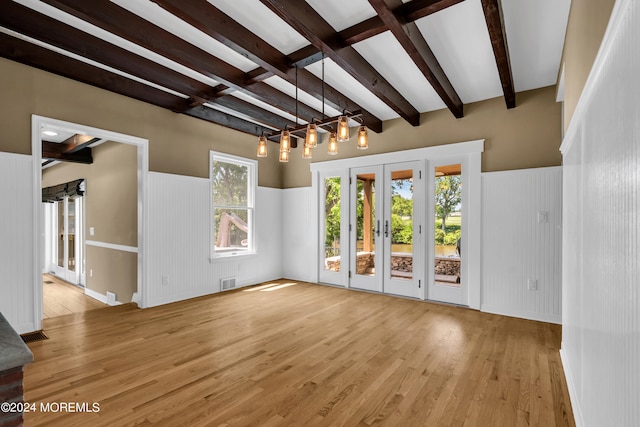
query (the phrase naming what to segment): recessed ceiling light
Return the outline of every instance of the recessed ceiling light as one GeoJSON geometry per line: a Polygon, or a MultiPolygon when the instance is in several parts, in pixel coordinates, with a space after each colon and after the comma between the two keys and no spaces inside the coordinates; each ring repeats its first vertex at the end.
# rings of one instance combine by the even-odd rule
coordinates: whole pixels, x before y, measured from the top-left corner
{"type": "Polygon", "coordinates": [[[57,136],[58,134],[57,132],[49,130],[46,130],[42,132],[44,135],[51,136],[57,136]]]}

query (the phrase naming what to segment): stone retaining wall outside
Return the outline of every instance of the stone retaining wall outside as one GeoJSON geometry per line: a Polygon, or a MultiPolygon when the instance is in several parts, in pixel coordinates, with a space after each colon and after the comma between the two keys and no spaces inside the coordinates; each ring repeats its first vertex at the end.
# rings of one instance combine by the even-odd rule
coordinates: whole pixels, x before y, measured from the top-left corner
{"type": "MultiPolygon", "coordinates": [[[[435,257],[435,274],[454,276],[460,276],[460,258],[454,257],[435,257]]],[[[391,261],[392,263],[392,271],[413,272],[413,255],[405,253],[392,253],[391,261]]],[[[356,274],[364,274],[370,268],[374,268],[374,253],[370,252],[358,252],[357,259],[356,274]]],[[[325,264],[327,269],[333,271],[340,271],[340,256],[335,257],[330,257],[325,259],[325,264]]]]}

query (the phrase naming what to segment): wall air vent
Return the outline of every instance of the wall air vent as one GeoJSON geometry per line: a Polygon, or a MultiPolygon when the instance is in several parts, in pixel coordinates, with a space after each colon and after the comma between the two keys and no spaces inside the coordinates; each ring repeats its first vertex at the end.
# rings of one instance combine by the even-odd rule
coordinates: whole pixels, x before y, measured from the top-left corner
{"type": "Polygon", "coordinates": [[[230,278],[226,278],[220,279],[220,286],[222,291],[235,288],[237,279],[236,277],[228,277],[230,278]]]}

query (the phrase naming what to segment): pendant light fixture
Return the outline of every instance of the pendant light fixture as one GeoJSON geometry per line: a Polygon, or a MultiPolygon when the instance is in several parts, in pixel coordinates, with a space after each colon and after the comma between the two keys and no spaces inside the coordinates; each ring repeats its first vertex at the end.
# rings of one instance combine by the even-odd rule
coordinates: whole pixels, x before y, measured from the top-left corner
{"type": "Polygon", "coordinates": [[[266,138],[264,134],[260,136],[257,151],[257,157],[267,157],[267,142],[266,138]]]}
{"type": "Polygon", "coordinates": [[[317,147],[321,134],[317,131],[319,126],[331,129],[328,141],[328,155],[338,155],[338,142],[347,142],[350,138],[349,119],[359,119],[363,123],[358,127],[357,141],[356,145],[358,149],[363,150],[368,148],[368,130],[362,119],[363,110],[350,111],[344,110],[341,115],[325,118],[325,70],[323,53],[322,58],[322,118],[318,120],[314,118],[306,125],[298,125],[298,70],[296,66],[295,79],[295,127],[286,126],[282,131],[270,131],[260,136],[257,149],[257,157],[267,157],[267,139],[275,136],[280,132],[280,139],[279,162],[288,162],[292,145],[291,139],[295,134],[299,135],[301,131],[306,130],[302,152],[302,159],[312,159],[312,149],[317,147]],[[332,125],[336,123],[335,132],[332,125]]]}
{"type": "Polygon", "coordinates": [[[305,144],[302,151],[302,158],[305,159],[311,159],[312,157],[312,147],[309,146],[305,144]]]}
{"type": "Polygon", "coordinates": [[[359,128],[358,132],[357,141],[357,149],[362,150],[364,150],[368,148],[368,131],[366,127],[367,126],[361,125],[359,128]]]}
{"type": "Polygon", "coordinates": [[[345,115],[343,115],[338,118],[337,131],[337,141],[340,142],[344,142],[348,141],[350,136],[349,137],[348,117],[345,115]]]}
{"type": "Polygon", "coordinates": [[[289,152],[285,150],[281,150],[280,153],[279,157],[279,161],[285,163],[289,161],[289,152]]]}
{"type": "Polygon", "coordinates": [[[328,154],[331,155],[337,155],[338,153],[338,145],[337,136],[336,132],[331,132],[329,137],[328,148],[328,154]]]}
{"type": "Polygon", "coordinates": [[[317,125],[313,123],[309,123],[307,127],[307,130],[305,138],[305,147],[314,148],[318,147],[317,146],[318,134],[317,129],[317,125]]]}

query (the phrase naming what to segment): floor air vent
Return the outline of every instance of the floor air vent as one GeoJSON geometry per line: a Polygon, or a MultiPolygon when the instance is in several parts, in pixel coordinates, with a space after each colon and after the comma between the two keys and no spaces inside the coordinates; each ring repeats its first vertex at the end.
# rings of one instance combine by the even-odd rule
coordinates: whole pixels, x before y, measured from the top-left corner
{"type": "Polygon", "coordinates": [[[236,277],[232,277],[228,278],[220,279],[221,289],[222,290],[226,290],[231,289],[236,287],[236,277]]]}
{"type": "Polygon", "coordinates": [[[45,340],[49,338],[46,335],[43,331],[38,331],[34,332],[28,333],[21,335],[22,340],[26,343],[28,343],[45,340]]]}

